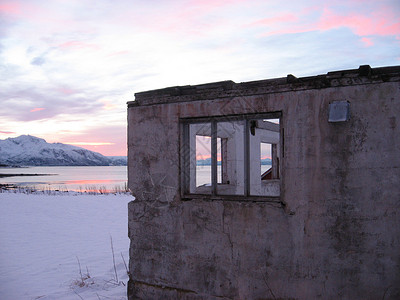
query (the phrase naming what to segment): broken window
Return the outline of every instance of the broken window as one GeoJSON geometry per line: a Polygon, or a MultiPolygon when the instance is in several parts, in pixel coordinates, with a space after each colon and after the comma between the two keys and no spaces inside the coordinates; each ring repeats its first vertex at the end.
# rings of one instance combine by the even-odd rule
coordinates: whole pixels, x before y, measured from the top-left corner
{"type": "Polygon", "coordinates": [[[275,196],[279,195],[279,161],[280,153],[279,140],[280,134],[279,119],[253,119],[249,121],[250,125],[249,144],[250,153],[249,155],[250,159],[249,170],[250,195],[268,195],[275,196]]]}
{"type": "Polygon", "coordinates": [[[188,119],[182,120],[183,127],[182,152],[182,174],[183,194],[195,194],[221,196],[225,195],[246,196],[261,196],[276,197],[280,195],[280,167],[281,163],[280,122],[280,113],[264,114],[209,118],[205,119],[188,119]]]}

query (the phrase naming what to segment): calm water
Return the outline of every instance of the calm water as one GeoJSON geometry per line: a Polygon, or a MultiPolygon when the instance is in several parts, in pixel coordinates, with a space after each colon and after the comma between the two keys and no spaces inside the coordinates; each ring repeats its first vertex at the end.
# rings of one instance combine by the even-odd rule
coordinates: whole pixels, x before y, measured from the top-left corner
{"type": "Polygon", "coordinates": [[[55,166],[53,167],[39,167],[17,168],[0,168],[0,174],[52,174],[44,176],[24,176],[0,178],[0,183],[5,184],[14,184],[24,186],[33,186],[38,189],[42,189],[78,191],[89,191],[101,189],[109,191],[114,191],[118,189],[125,189],[127,181],[127,166],[55,166]]]}
{"type": "MultiPolygon", "coordinates": [[[[198,186],[211,183],[211,166],[197,166],[196,171],[196,186],[198,186]]],[[[264,173],[266,171],[271,168],[271,165],[261,165],[261,170],[260,175],[264,173]]],[[[221,169],[219,165],[217,168],[217,175],[219,179],[221,175],[221,169]]]]}
{"type": "MultiPolygon", "coordinates": [[[[33,187],[40,189],[79,191],[97,191],[100,189],[110,191],[122,190],[126,189],[127,179],[127,166],[55,166],[53,167],[38,167],[16,168],[0,168],[0,174],[50,174],[43,176],[21,176],[0,178],[0,184],[13,184],[21,186],[33,187]]],[[[211,166],[197,166],[197,185],[209,184],[211,181],[211,166]]],[[[270,168],[270,165],[262,165],[261,167],[263,172],[270,168]]],[[[218,173],[220,177],[220,169],[218,173]]]]}

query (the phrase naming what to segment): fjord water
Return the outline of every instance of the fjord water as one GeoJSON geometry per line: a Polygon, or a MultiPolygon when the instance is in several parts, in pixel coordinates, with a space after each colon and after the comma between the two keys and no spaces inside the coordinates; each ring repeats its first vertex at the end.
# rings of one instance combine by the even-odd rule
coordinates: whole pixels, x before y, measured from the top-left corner
{"type": "Polygon", "coordinates": [[[0,184],[13,184],[26,187],[35,187],[36,189],[70,191],[91,191],[100,189],[109,191],[122,190],[126,189],[127,177],[127,166],[48,166],[46,167],[6,168],[0,168],[0,174],[47,174],[38,176],[17,176],[0,178],[0,184]]]}
{"type": "MultiPolygon", "coordinates": [[[[0,168],[0,174],[43,174],[38,176],[17,176],[0,178],[0,184],[11,184],[23,187],[34,187],[35,189],[46,190],[76,191],[80,192],[89,191],[99,191],[99,189],[109,192],[118,191],[122,191],[126,189],[127,181],[127,166],[48,166],[44,167],[33,167],[11,168],[0,168]]],[[[211,166],[197,166],[197,170],[196,174],[197,178],[197,186],[211,183],[211,166]]],[[[261,165],[261,174],[271,167],[270,165],[261,165]]],[[[220,169],[218,169],[218,176],[220,176],[220,169]]]]}

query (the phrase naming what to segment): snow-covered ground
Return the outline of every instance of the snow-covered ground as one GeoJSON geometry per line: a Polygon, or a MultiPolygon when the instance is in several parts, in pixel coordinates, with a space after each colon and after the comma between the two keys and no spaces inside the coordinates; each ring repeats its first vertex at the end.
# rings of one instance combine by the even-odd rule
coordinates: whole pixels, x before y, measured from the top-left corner
{"type": "Polygon", "coordinates": [[[0,300],[31,299],[126,299],[126,286],[128,278],[124,262],[128,263],[129,240],[127,236],[127,203],[134,198],[128,195],[76,195],[70,193],[66,195],[56,195],[13,193],[0,193],[0,300]],[[111,236],[114,252],[115,266],[113,262],[113,252],[111,246],[111,236]]]}

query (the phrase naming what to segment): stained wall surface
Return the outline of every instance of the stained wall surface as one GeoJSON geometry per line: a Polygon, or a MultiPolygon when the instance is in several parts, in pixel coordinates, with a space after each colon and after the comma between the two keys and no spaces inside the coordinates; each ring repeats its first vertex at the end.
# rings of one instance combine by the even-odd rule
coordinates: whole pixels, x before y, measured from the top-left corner
{"type": "Polygon", "coordinates": [[[140,93],[136,94],[136,100],[128,104],[128,184],[136,199],[129,203],[130,279],[128,290],[129,299],[400,299],[400,67],[375,68],[363,66],[358,69],[333,72],[315,77],[299,78],[291,77],[237,84],[231,81],[195,86],[177,87],[140,93]],[[282,155],[281,197],[274,202],[239,199],[181,198],[181,118],[218,116],[281,111],[282,155]],[[329,104],[335,101],[349,101],[351,118],[345,122],[328,123],[329,104]]]}

